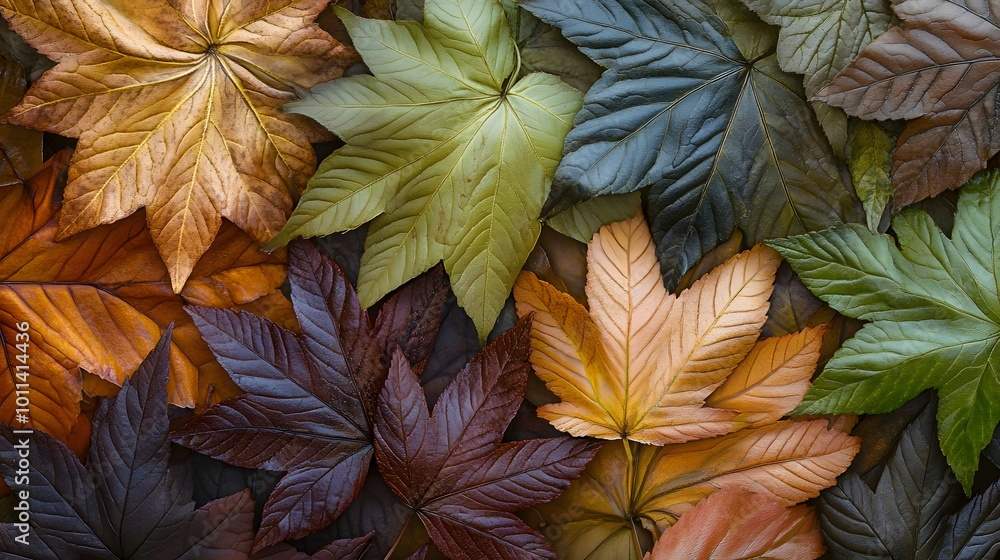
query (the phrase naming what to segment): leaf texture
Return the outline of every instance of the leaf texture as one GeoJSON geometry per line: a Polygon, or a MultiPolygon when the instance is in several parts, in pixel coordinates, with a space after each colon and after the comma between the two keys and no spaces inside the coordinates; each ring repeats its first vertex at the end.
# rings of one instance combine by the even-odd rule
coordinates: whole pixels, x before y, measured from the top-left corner
{"type": "Polygon", "coordinates": [[[602,227],[590,243],[586,291],[590,312],[572,298],[525,272],[514,287],[519,316],[532,315],[532,362],[537,374],[561,401],[540,407],[539,414],[559,429],[578,436],[631,440],[656,445],[681,442],[728,433],[749,424],[772,422],[793,408],[804,393],[817,360],[822,331],[811,330],[758,343],[778,262],[777,254],[761,247],[738,255],[696,282],[679,297],[666,293],[659,274],[651,237],[641,216],[602,227]]]}
{"type": "Polygon", "coordinates": [[[41,432],[24,435],[6,425],[0,426],[0,456],[4,457],[0,472],[16,492],[24,490],[30,494],[30,532],[27,544],[14,538],[20,531],[6,523],[0,532],[0,549],[7,557],[46,560],[77,558],[104,560],[153,557],[189,560],[202,559],[248,559],[252,540],[253,502],[246,491],[219,499],[196,509],[192,500],[190,481],[182,466],[170,465],[167,406],[167,373],[169,362],[169,328],[163,338],[113,400],[103,400],[95,416],[90,456],[86,468],[65,445],[41,432]],[[16,472],[17,457],[26,444],[33,468],[25,485],[16,472]]]}
{"type": "Polygon", "coordinates": [[[815,233],[769,242],[784,256],[810,290],[844,315],[870,321],[835,354],[808,392],[798,413],[890,412],[929,387],[939,390],[938,434],[945,457],[968,493],[982,452],[1000,419],[997,343],[1000,339],[1000,312],[997,281],[998,226],[995,222],[1000,214],[1000,174],[990,173],[978,176],[961,192],[950,238],[942,232],[927,213],[916,209],[897,214],[892,223],[896,238],[874,234],[858,225],[846,225],[815,233]]]}
{"type": "Polygon", "coordinates": [[[786,507],[782,502],[767,494],[734,487],[725,487],[699,503],[662,534],[656,545],[644,560],[749,560],[759,558],[778,560],[816,560],[825,549],[814,509],[804,506],[786,507]]]}
{"type": "Polygon", "coordinates": [[[257,552],[289,538],[301,538],[327,525],[348,506],[363,484],[372,456],[373,419],[378,393],[388,372],[390,351],[401,346],[405,356],[416,364],[426,360],[436,335],[446,291],[440,270],[416,282],[385,302],[373,326],[342,271],[307,243],[293,244],[290,271],[293,305],[302,331],[300,336],[250,313],[194,307],[188,310],[218,360],[245,394],[212,408],[173,433],[173,441],[240,467],[287,471],[264,505],[262,525],[253,545],[257,552]]]}
{"type": "Polygon", "coordinates": [[[524,319],[476,355],[441,395],[431,414],[418,379],[400,352],[396,352],[380,401],[376,424],[376,460],[388,486],[420,519],[435,545],[448,557],[456,560],[557,558],[546,541],[512,513],[554,499],[578,476],[600,447],[595,443],[573,438],[538,439],[501,443],[502,434],[522,401],[528,378],[529,326],[524,319]]]}
{"type": "Polygon", "coordinates": [[[206,260],[198,265],[180,296],[171,289],[168,272],[160,258],[140,215],[84,232],[64,241],[57,241],[59,203],[55,197],[70,154],[61,151],[22,186],[12,186],[0,192],[0,213],[7,217],[0,226],[0,325],[6,357],[0,365],[0,421],[14,422],[18,366],[17,323],[28,322],[32,412],[32,426],[62,440],[69,440],[80,417],[80,401],[83,394],[113,395],[129,373],[135,370],[168,325],[175,323],[170,355],[172,373],[168,385],[170,403],[190,408],[234,396],[238,390],[211,354],[191,320],[183,311],[184,302],[223,307],[248,304],[274,291],[285,280],[284,253],[267,255],[258,251],[254,240],[231,225],[223,227],[206,260]]]}
{"type": "Polygon", "coordinates": [[[309,141],[320,137],[309,121],[277,111],[280,105],[297,97],[295,88],[307,88],[340,75],[353,60],[352,50],[340,45],[311,22],[326,3],[318,0],[285,0],[274,4],[258,0],[201,4],[188,0],[169,4],[153,0],[126,2],[78,0],[25,1],[6,0],[0,4],[0,12],[27,42],[58,63],[33,84],[23,101],[6,114],[5,121],[80,139],[71,163],[59,233],[60,240],[101,224],[116,222],[144,208],[153,240],[168,269],[173,290],[180,293],[199,260],[219,233],[225,217],[260,241],[266,241],[283,225],[292,203],[316,165],[309,141]]]}
{"type": "Polygon", "coordinates": [[[911,119],[899,138],[893,160],[892,179],[895,207],[901,207],[963,185],[1000,149],[1000,138],[992,134],[996,124],[996,100],[1000,78],[1000,67],[996,62],[1000,25],[989,2],[954,0],[908,0],[894,3],[893,8],[903,24],[889,30],[864,49],[858,58],[818,94],[819,99],[866,119],[911,119]]]}
{"type": "Polygon", "coordinates": [[[572,204],[598,195],[631,192],[650,186],[647,211],[667,287],[674,288],[686,270],[739,227],[751,242],[828,226],[853,216],[852,200],[830,150],[802,94],[800,79],[780,71],[775,57],[757,38],[768,31],[759,23],[728,28],[712,6],[700,0],[599,0],[585,4],[571,0],[524,0],[519,4],[556,28],[607,71],[588,93],[566,142],[546,212],[561,211],[572,204]]]}
{"type": "Polygon", "coordinates": [[[621,444],[606,444],[578,481],[557,499],[536,509],[538,518],[533,525],[539,528],[563,558],[610,558],[640,560],[652,545],[652,540],[703,500],[720,489],[732,486],[768,492],[785,505],[793,505],[818,495],[821,490],[834,484],[837,476],[847,468],[858,449],[857,440],[836,429],[829,429],[826,420],[794,421],[786,420],[763,427],[742,430],[729,435],[660,447],[632,445],[627,454],[621,444]]]}
{"type": "Polygon", "coordinates": [[[287,225],[269,245],[278,246],[299,235],[309,237],[351,229],[371,221],[359,279],[361,303],[371,306],[393,289],[443,260],[459,302],[474,320],[482,341],[490,333],[517,275],[541,231],[538,219],[565,136],[580,105],[580,94],[551,74],[533,73],[517,81],[518,52],[500,0],[431,0],[426,3],[424,24],[369,20],[338,11],[373,76],[357,76],[316,87],[307,98],[290,105],[291,110],[313,117],[348,143],[322,163],[287,225]]]}

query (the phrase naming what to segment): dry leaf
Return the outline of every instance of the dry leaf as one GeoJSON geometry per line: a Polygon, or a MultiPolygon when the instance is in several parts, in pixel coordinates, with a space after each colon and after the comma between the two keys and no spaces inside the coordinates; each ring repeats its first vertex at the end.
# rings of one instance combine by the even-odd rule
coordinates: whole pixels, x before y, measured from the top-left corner
{"type": "Polygon", "coordinates": [[[80,367],[105,381],[101,394],[105,394],[138,367],[168,324],[176,323],[171,351],[170,403],[187,407],[203,404],[210,392],[217,401],[234,395],[237,391],[182,308],[184,302],[220,307],[246,304],[274,290],[285,280],[284,254],[261,254],[252,238],[227,223],[180,296],[173,294],[167,273],[139,213],[113,225],[98,227],[63,241],[56,241],[58,204],[53,201],[60,172],[65,171],[69,152],[62,152],[48,162],[26,185],[0,190],[0,214],[8,218],[0,224],[0,328],[7,356],[0,379],[0,422],[13,422],[16,407],[16,323],[29,322],[31,393],[31,425],[61,439],[68,439],[78,418],[83,384],[80,367]]]}
{"type": "Polygon", "coordinates": [[[818,356],[822,330],[812,329],[758,343],[779,258],[776,253],[761,246],[735,256],[698,281],[678,297],[668,294],[663,286],[648,229],[642,217],[604,226],[591,242],[588,257],[587,295],[590,312],[569,296],[523,272],[514,290],[519,316],[534,313],[532,363],[538,375],[563,402],[539,407],[539,415],[573,435],[613,439],[619,438],[659,445],[725,434],[750,423],[772,422],[792,409],[805,393],[818,356]]]}
{"type": "Polygon", "coordinates": [[[280,113],[278,106],[297,98],[296,91],[336,77],[355,59],[352,52],[311,23],[326,0],[242,0],[201,4],[188,0],[169,3],[155,0],[2,0],[0,10],[13,29],[40,52],[59,63],[30,88],[24,100],[7,114],[5,121],[80,139],[72,160],[59,233],[61,239],[96,226],[121,220],[144,207],[155,245],[167,266],[174,291],[179,293],[196,265],[218,234],[225,216],[259,241],[267,240],[284,224],[293,201],[315,168],[315,157],[309,141],[319,137],[318,127],[301,117],[280,113]]]}

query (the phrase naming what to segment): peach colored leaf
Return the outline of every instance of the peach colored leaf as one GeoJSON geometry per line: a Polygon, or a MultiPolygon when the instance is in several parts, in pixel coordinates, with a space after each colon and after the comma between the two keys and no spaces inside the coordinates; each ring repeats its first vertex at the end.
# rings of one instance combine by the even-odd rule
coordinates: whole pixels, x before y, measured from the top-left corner
{"type": "Polygon", "coordinates": [[[277,107],[298,97],[296,91],[339,76],[355,55],[312,23],[326,0],[237,0],[233,2],[181,0],[169,3],[157,0],[1,0],[0,12],[26,41],[58,64],[32,85],[22,102],[9,111],[3,121],[79,138],[70,169],[58,236],[62,239],[93,227],[121,220],[143,208],[157,250],[167,264],[173,289],[178,294],[227,218],[259,241],[267,240],[284,224],[293,201],[316,166],[309,140],[321,133],[303,117],[283,114],[277,107]]]}
{"type": "Polygon", "coordinates": [[[757,344],[729,377],[705,400],[708,406],[742,411],[737,421],[747,421],[752,428],[775,422],[795,408],[802,400],[814,372],[826,329],[822,326],[807,329],[782,337],[764,339],[757,344]]]}
{"type": "Polygon", "coordinates": [[[579,479],[555,501],[537,508],[534,525],[549,538],[557,552],[564,558],[614,558],[638,560],[651,547],[653,539],[701,501],[721,488],[738,487],[767,492],[784,505],[794,505],[818,495],[821,490],[834,484],[837,476],[847,468],[858,450],[858,440],[837,429],[829,429],[827,420],[785,421],[704,440],[657,447],[627,443],[628,453],[622,444],[606,444],[579,479]]]}
{"type": "MultiPolygon", "coordinates": [[[[760,335],[779,258],[776,253],[760,246],[733,257],[695,283],[677,298],[664,289],[649,230],[640,215],[631,219],[605,226],[592,238],[588,255],[587,297],[591,311],[527,272],[521,275],[514,289],[518,313],[523,316],[534,312],[532,362],[539,376],[562,401],[539,408],[539,415],[573,435],[615,439],[620,438],[658,445],[687,441],[731,432],[741,425],[736,419],[742,399],[729,408],[706,406],[705,399],[730,376],[753,348],[760,335]]],[[[754,379],[765,385],[781,383],[776,379],[754,379]]]]}
{"type": "Polygon", "coordinates": [[[747,560],[761,558],[776,560],[813,560],[821,555],[825,549],[815,510],[804,505],[789,508],[769,494],[728,486],[701,502],[661,535],[652,551],[646,555],[645,560],[747,560]]]}

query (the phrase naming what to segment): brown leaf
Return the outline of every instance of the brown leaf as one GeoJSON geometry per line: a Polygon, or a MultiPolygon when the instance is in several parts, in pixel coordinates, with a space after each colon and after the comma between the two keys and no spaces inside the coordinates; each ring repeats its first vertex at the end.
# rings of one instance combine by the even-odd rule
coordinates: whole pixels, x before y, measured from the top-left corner
{"type": "Polygon", "coordinates": [[[898,208],[963,185],[1000,149],[1000,135],[996,135],[997,99],[1000,83],[1000,68],[995,61],[1000,52],[1000,21],[989,3],[969,3],[957,0],[903,0],[892,5],[902,22],[901,26],[890,29],[865,48],[856,60],[819,93],[817,99],[845,109],[850,114],[868,119],[912,119],[900,137],[893,160],[892,183],[895,189],[894,207],[898,208]]]}
{"type": "MultiPolygon", "coordinates": [[[[284,254],[261,254],[254,240],[230,224],[223,227],[207,257],[194,270],[191,281],[181,295],[173,294],[167,273],[139,213],[113,225],[96,228],[62,241],[56,241],[58,205],[52,200],[60,173],[65,170],[69,154],[61,151],[23,186],[0,190],[0,210],[7,219],[0,224],[0,331],[5,339],[7,356],[0,379],[0,421],[13,422],[16,408],[17,323],[29,322],[28,362],[31,378],[31,424],[63,440],[69,438],[77,422],[84,385],[81,368],[104,381],[98,394],[110,394],[141,361],[169,323],[175,323],[171,352],[170,403],[187,407],[202,404],[207,393],[217,400],[235,395],[237,390],[213,357],[181,306],[187,302],[227,307],[247,303],[276,289],[285,278],[284,254]]],[[[97,389],[102,383],[87,383],[97,389]]]]}
{"type": "MultiPolygon", "coordinates": [[[[0,186],[8,186],[22,183],[42,162],[42,140],[43,136],[41,132],[14,125],[0,124],[0,186]]],[[[27,87],[22,67],[11,58],[0,55],[0,113],[6,112],[20,101],[27,87]]]]}
{"type": "Polygon", "coordinates": [[[174,291],[179,292],[219,232],[225,216],[260,242],[268,239],[284,224],[293,201],[315,168],[315,157],[308,140],[319,137],[318,127],[302,117],[283,113],[277,107],[297,97],[296,91],[336,77],[356,58],[352,50],[339,44],[311,22],[326,4],[324,0],[282,0],[276,3],[257,0],[202,4],[189,0],[167,3],[157,0],[53,0],[45,2],[2,0],[0,11],[25,40],[58,63],[31,86],[24,100],[7,114],[6,121],[80,139],[71,164],[59,232],[60,240],[101,224],[116,222],[144,207],[154,243],[167,266],[174,291]]]}
{"type": "Polygon", "coordinates": [[[715,493],[687,513],[674,525],[665,531],[645,560],[748,560],[760,558],[775,560],[812,560],[819,557],[825,549],[815,510],[811,507],[799,506],[789,508],[769,494],[736,487],[727,487],[715,493]]]}

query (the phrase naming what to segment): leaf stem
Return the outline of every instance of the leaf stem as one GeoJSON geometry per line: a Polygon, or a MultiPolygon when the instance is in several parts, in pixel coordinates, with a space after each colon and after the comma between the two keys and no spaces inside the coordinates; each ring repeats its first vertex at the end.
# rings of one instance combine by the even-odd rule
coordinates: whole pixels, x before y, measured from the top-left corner
{"type": "Polygon", "coordinates": [[[400,543],[405,532],[414,514],[415,513],[411,510],[399,532],[392,546],[385,556],[383,560],[388,560],[391,558],[397,547],[400,543]]]}

